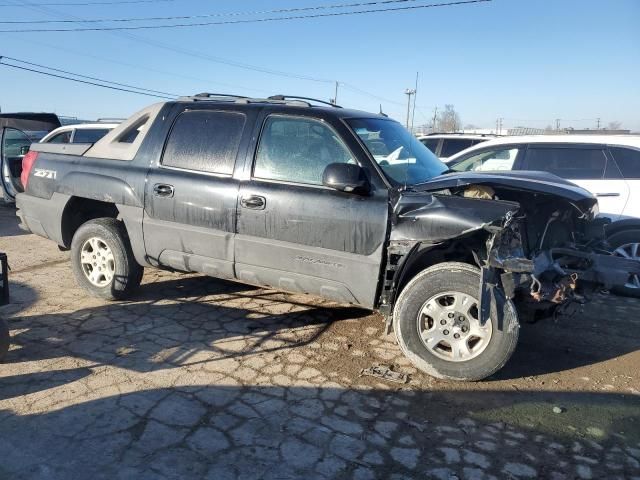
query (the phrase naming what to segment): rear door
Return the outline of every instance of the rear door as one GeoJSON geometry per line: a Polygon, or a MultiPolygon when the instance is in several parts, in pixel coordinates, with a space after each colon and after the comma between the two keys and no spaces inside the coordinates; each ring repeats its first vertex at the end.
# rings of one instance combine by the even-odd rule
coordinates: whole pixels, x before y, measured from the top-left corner
{"type": "Polygon", "coordinates": [[[361,164],[362,148],[344,124],[334,119],[321,119],[308,116],[271,113],[265,118],[252,164],[250,177],[240,187],[239,197],[237,235],[235,245],[236,271],[238,278],[249,283],[272,286],[289,291],[311,293],[342,302],[350,302],[373,308],[387,229],[388,193],[386,188],[377,188],[368,196],[340,192],[322,185],[322,174],[327,164],[340,162],[361,164]]]}
{"type": "Polygon", "coordinates": [[[151,169],[147,178],[145,197],[145,215],[143,225],[145,247],[151,264],[165,265],[183,271],[195,271],[223,278],[234,278],[233,247],[239,181],[234,178],[234,167],[238,156],[244,157],[249,139],[246,126],[251,122],[251,112],[200,109],[184,111],[177,116],[169,133],[159,165],[151,169]]]}
{"type": "Polygon", "coordinates": [[[601,215],[608,217],[615,221],[619,219],[624,210],[630,194],[628,184],[623,178],[617,166],[608,155],[605,146],[588,144],[581,145],[573,144],[530,144],[525,153],[522,168],[528,170],[537,170],[546,171],[573,182],[591,192],[597,197],[601,215]]]}

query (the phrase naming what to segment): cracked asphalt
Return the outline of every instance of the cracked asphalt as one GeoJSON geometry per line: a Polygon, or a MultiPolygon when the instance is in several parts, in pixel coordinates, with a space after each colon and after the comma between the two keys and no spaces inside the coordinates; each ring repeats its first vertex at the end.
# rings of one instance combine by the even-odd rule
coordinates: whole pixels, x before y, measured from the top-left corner
{"type": "Polygon", "coordinates": [[[140,293],[131,301],[110,303],[87,296],[73,281],[67,253],[59,251],[52,242],[18,231],[13,209],[0,206],[0,249],[9,255],[12,303],[0,309],[11,328],[13,345],[0,371],[0,479],[292,479],[488,479],[492,478],[607,479],[640,479],[640,301],[601,295],[574,318],[522,326],[519,347],[509,365],[492,379],[478,383],[455,383],[436,380],[417,372],[402,356],[392,336],[384,336],[382,318],[365,310],[327,303],[311,297],[286,294],[198,276],[147,270],[140,293]],[[382,363],[410,377],[406,385],[360,375],[361,369],[382,363]]]}

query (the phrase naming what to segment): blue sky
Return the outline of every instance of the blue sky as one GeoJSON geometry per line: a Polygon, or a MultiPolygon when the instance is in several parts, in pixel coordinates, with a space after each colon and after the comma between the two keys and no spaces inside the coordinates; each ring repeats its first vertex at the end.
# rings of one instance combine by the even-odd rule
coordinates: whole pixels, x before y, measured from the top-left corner
{"type": "MultiPolygon", "coordinates": [[[[416,72],[421,72],[415,123],[426,123],[436,105],[454,104],[464,123],[490,128],[500,116],[506,126],[546,127],[561,117],[561,126],[594,127],[599,116],[603,125],[618,120],[627,128],[640,129],[640,0],[495,0],[491,3],[342,17],[180,29],[138,31],[130,34],[99,32],[50,33],[0,33],[0,54],[84,74],[178,94],[212,91],[260,96],[282,92],[328,99],[333,96],[334,84],[270,75],[211,61],[211,57],[307,76],[343,82],[339,92],[339,104],[376,112],[381,102],[384,112],[403,120],[406,110],[405,89],[414,85],[416,72]],[[192,52],[193,56],[152,46],[146,41],[163,43],[192,52]]],[[[0,106],[3,111],[51,111],[81,118],[124,117],[155,100],[148,97],[106,90],[0,67],[0,106]]],[[[217,1],[177,0],[156,3],[102,6],[48,6],[45,12],[34,7],[0,7],[0,20],[50,20],[73,16],[86,19],[199,14],[259,10],[343,3],[339,0],[217,1]]],[[[0,5],[27,3],[19,0],[0,0],[0,5]]],[[[58,3],[62,0],[28,0],[32,3],[58,3]]],[[[13,28],[17,25],[0,25],[0,29],[13,28]]],[[[435,1],[413,1],[417,5],[435,1]]]]}

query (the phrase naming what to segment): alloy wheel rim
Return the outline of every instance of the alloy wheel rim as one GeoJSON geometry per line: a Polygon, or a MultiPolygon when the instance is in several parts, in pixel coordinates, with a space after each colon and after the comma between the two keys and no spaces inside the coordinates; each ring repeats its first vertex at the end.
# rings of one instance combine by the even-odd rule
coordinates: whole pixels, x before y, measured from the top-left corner
{"type": "MultiPolygon", "coordinates": [[[[630,243],[622,245],[614,250],[614,254],[621,257],[634,260],[640,261],[640,243],[630,243]]],[[[640,277],[636,274],[631,274],[625,285],[626,288],[636,289],[640,289],[640,277]]]]}
{"type": "Polygon", "coordinates": [[[418,314],[417,321],[418,333],[423,344],[433,355],[444,360],[452,362],[462,362],[472,360],[481,354],[488,346],[492,336],[492,321],[487,321],[484,325],[480,324],[478,307],[479,301],[472,296],[459,292],[452,291],[437,294],[428,299],[423,305],[418,314]]]}
{"type": "Polygon", "coordinates": [[[115,274],[115,260],[112,252],[109,246],[101,239],[97,237],[93,237],[85,241],[81,249],[81,262],[83,273],[90,283],[98,287],[104,287],[110,284],[115,274]]]}

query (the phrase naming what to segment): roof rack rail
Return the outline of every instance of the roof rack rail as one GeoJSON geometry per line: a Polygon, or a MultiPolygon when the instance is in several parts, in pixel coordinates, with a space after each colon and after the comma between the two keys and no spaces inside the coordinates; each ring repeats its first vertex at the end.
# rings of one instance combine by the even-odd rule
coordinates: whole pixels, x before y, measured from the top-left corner
{"type": "Polygon", "coordinates": [[[341,106],[322,100],[309,97],[289,95],[274,95],[267,98],[254,98],[240,95],[204,92],[195,95],[180,97],[178,100],[195,102],[200,101],[217,101],[221,102],[250,103],[261,103],[284,104],[311,107],[311,102],[327,105],[337,108],[342,108],[341,106]]]}
{"type": "Polygon", "coordinates": [[[218,97],[235,98],[239,99],[243,98],[247,98],[249,97],[238,95],[232,94],[218,93],[202,92],[204,93],[199,93],[192,96],[195,98],[207,98],[218,97]]]}
{"type": "Polygon", "coordinates": [[[120,123],[125,122],[126,118],[107,117],[103,118],[98,118],[95,123],[120,123]]]}
{"type": "Polygon", "coordinates": [[[288,99],[295,100],[299,100],[310,101],[319,103],[331,106],[335,108],[342,108],[342,107],[334,103],[329,102],[322,100],[310,97],[290,95],[274,95],[267,98],[269,99],[266,100],[285,101],[288,99]]]}
{"type": "Polygon", "coordinates": [[[227,102],[245,99],[248,98],[243,96],[233,94],[213,93],[207,92],[203,92],[194,95],[190,95],[179,97],[178,100],[183,101],[190,101],[194,102],[211,100],[212,101],[227,101],[227,102]]]}

